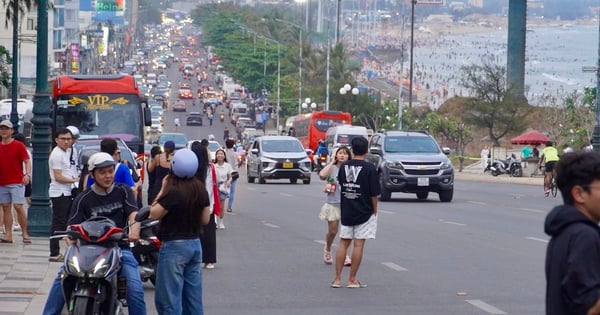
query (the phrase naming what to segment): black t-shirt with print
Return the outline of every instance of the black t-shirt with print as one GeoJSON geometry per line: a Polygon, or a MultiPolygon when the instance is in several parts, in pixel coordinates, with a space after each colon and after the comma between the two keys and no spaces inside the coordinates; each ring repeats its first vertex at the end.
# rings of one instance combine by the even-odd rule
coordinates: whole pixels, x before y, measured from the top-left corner
{"type": "Polygon", "coordinates": [[[338,179],[341,190],[341,224],[347,226],[353,226],[361,224],[369,220],[372,215],[374,210],[371,198],[380,195],[380,189],[378,175],[374,165],[363,160],[349,160],[342,165],[338,173],[338,179]]]}
{"type": "Polygon", "coordinates": [[[208,194],[206,190],[202,188],[198,199],[202,201],[197,205],[198,209],[184,209],[181,201],[191,196],[184,196],[180,191],[174,190],[167,195],[160,198],[159,203],[167,212],[160,221],[159,230],[159,238],[164,241],[199,238],[200,229],[200,216],[204,208],[210,206],[208,194]]]}
{"type": "Polygon", "coordinates": [[[106,217],[114,221],[117,227],[123,228],[127,225],[130,214],[138,210],[137,203],[135,202],[131,188],[122,184],[114,184],[113,188],[106,194],[95,193],[94,189],[88,189],[78,195],[72,203],[70,215],[68,220],[68,224],[79,224],[92,217],[101,216],[106,217]]]}

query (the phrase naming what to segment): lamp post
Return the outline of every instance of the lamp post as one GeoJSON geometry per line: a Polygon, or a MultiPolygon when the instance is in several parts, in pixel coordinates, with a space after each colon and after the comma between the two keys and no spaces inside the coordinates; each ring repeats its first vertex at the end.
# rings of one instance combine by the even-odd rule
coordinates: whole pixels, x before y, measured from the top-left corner
{"type": "MultiPolygon", "coordinates": [[[[597,85],[596,88],[596,101],[595,116],[596,122],[593,131],[592,142],[593,146],[593,150],[600,153],[600,41],[599,41],[598,54],[598,60],[596,72],[597,85]]],[[[599,40],[600,40],[600,22],[599,24],[599,40]]]]}
{"type": "Polygon", "coordinates": [[[275,19],[275,21],[277,21],[287,25],[290,26],[298,28],[299,34],[299,74],[298,105],[298,114],[301,114],[302,94],[302,69],[303,51],[302,30],[300,26],[281,19],[275,19]]]}
{"type": "Polygon", "coordinates": [[[318,105],[309,98],[306,98],[304,102],[301,104],[301,108],[306,110],[307,109],[310,107],[311,111],[312,111],[316,110],[317,106],[318,105]]]}
{"type": "Polygon", "coordinates": [[[340,96],[341,95],[345,95],[349,93],[349,92],[353,95],[355,96],[359,94],[359,89],[355,87],[353,87],[348,83],[347,82],[344,86],[339,89],[340,96]]]}
{"type": "Polygon", "coordinates": [[[50,135],[51,129],[51,121],[50,117],[51,101],[48,91],[48,0],[38,0],[37,11],[37,23],[38,27],[37,34],[36,63],[36,91],[34,96],[33,119],[32,117],[33,129],[32,135],[33,157],[33,177],[31,203],[28,212],[28,229],[31,236],[48,236],[50,233],[50,223],[49,219],[51,215],[48,190],[49,184],[49,171],[48,160],[51,147],[50,135]]]}

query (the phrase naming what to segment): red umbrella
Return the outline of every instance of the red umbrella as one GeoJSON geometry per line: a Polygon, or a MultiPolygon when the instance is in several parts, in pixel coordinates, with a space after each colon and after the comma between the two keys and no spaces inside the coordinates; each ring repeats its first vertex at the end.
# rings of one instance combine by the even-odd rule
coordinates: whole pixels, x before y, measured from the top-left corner
{"type": "Polygon", "coordinates": [[[510,140],[511,144],[537,145],[539,145],[547,142],[549,139],[547,136],[535,130],[530,130],[510,140]]]}

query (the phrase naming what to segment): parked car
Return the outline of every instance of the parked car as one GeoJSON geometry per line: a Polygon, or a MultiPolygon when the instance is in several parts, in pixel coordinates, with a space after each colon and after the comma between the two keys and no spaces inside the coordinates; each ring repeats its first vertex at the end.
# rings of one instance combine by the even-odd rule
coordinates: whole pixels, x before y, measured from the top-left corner
{"type": "Polygon", "coordinates": [[[289,179],[290,183],[295,183],[300,179],[306,184],[310,184],[311,180],[311,162],[308,157],[308,153],[297,138],[288,136],[262,136],[256,138],[250,146],[250,151],[247,156],[247,179],[249,183],[253,183],[257,178],[259,183],[264,184],[267,179],[289,179]]]}
{"type": "Polygon", "coordinates": [[[202,114],[199,112],[190,112],[187,117],[186,120],[186,125],[190,126],[191,125],[196,125],[201,126],[203,125],[202,114]]]}
{"type": "Polygon", "coordinates": [[[369,144],[369,152],[366,156],[365,160],[375,165],[379,174],[381,190],[380,200],[384,201],[391,200],[391,192],[415,193],[418,199],[427,199],[429,192],[438,193],[440,201],[449,202],[453,199],[454,169],[452,164],[447,156],[450,152],[449,148],[442,149],[431,135],[425,131],[386,131],[372,135],[369,144]]]}

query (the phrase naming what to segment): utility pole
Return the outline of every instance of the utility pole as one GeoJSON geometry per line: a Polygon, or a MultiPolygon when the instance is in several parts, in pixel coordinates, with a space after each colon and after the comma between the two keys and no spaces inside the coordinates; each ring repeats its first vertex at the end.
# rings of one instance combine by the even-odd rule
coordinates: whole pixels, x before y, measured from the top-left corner
{"type": "Polygon", "coordinates": [[[593,130],[592,139],[592,144],[594,152],[600,152],[600,22],[599,25],[599,32],[598,55],[598,59],[596,67],[583,67],[583,72],[596,72],[596,77],[597,83],[596,87],[595,112],[595,125],[593,130]]]}

